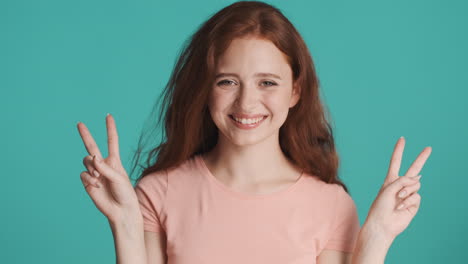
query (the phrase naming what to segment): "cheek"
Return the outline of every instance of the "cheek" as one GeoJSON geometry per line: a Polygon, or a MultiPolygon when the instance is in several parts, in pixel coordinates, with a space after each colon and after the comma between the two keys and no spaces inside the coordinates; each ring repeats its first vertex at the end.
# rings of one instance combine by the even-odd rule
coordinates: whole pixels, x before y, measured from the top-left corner
{"type": "Polygon", "coordinates": [[[290,95],[282,92],[283,93],[276,93],[267,95],[269,96],[264,97],[264,102],[267,102],[268,107],[271,108],[271,112],[272,111],[278,115],[279,114],[285,112],[287,112],[289,108],[290,99],[290,95]]]}
{"type": "Polygon", "coordinates": [[[220,92],[213,91],[210,95],[208,103],[210,110],[216,114],[216,113],[221,112],[228,108],[231,103],[231,98],[229,94],[220,92]]]}

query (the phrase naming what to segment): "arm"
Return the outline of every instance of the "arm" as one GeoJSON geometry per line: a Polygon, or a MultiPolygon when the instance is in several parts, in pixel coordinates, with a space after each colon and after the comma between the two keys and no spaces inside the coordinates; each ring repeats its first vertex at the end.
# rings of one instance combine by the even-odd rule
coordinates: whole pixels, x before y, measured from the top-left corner
{"type": "MultiPolygon", "coordinates": [[[[433,148],[428,147],[424,149],[413,163],[404,176],[398,176],[404,145],[404,139],[402,136],[397,143],[392,158],[387,176],[377,196],[372,205],[365,222],[358,235],[351,259],[351,264],[379,264],[384,262],[387,253],[396,236],[405,230],[419,209],[421,197],[417,192],[420,188],[420,184],[419,180],[421,176],[417,176],[431,152],[433,148]]],[[[321,262],[329,264],[336,263],[350,263],[349,256],[343,252],[326,250],[323,251],[324,257],[320,258],[321,262]]]]}
{"type": "Polygon", "coordinates": [[[404,176],[398,176],[405,142],[402,136],[396,144],[387,176],[378,194],[371,207],[363,227],[360,232],[354,250],[354,255],[352,259],[352,264],[383,263],[390,247],[396,237],[407,228],[419,209],[421,196],[417,193],[421,186],[418,175],[432,150],[430,147],[424,149],[406,172],[404,176]],[[404,190],[406,194],[402,193],[404,190]]]}
{"type": "Polygon", "coordinates": [[[317,264],[347,264],[351,263],[352,253],[334,250],[326,249],[324,249],[317,258],[317,264]]]}
{"type": "Polygon", "coordinates": [[[161,235],[155,235],[150,232],[144,232],[145,223],[153,229],[159,227],[158,219],[156,215],[161,209],[167,187],[167,173],[162,177],[157,177],[153,180],[146,176],[140,183],[147,182],[134,188],[120,160],[117,131],[113,117],[109,113],[105,120],[108,131],[108,139],[109,155],[105,160],[86,126],[80,122],[77,126],[89,155],[84,158],[83,162],[87,169],[80,176],[86,190],[96,206],[107,218],[113,234],[116,254],[116,262],[120,264],[148,264],[161,264],[166,262],[162,260],[165,244],[165,238],[161,235]],[[152,212],[153,204],[156,204],[157,212],[152,212]],[[157,201],[149,201],[149,196],[157,201]],[[152,190],[146,193],[145,188],[152,190]],[[149,184],[151,187],[143,187],[149,184]]]}
{"type": "Polygon", "coordinates": [[[351,263],[354,264],[381,263],[383,264],[388,251],[390,247],[394,240],[384,236],[381,233],[373,231],[371,227],[364,225],[359,234],[356,244],[354,252],[351,263]]]}
{"type": "Polygon", "coordinates": [[[114,239],[116,254],[116,262],[119,264],[124,264],[128,263],[135,264],[163,264],[167,263],[166,248],[166,238],[164,232],[154,232],[144,231],[143,219],[132,221],[128,224],[122,223],[110,223],[114,239]]]}
{"type": "Polygon", "coordinates": [[[124,222],[114,223],[110,222],[111,229],[113,234],[116,254],[116,263],[121,264],[147,264],[146,250],[145,245],[143,226],[143,222],[140,218],[140,220],[136,220],[125,223],[124,222]]]}
{"type": "Polygon", "coordinates": [[[145,231],[144,234],[148,264],[167,264],[166,245],[166,237],[164,232],[153,232],[145,231]]]}
{"type": "Polygon", "coordinates": [[[317,259],[317,264],[369,264],[384,263],[385,257],[393,241],[379,235],[379,233],[372,231],[371,227],[364,225],[359,234],[353,253],[334,250],[323,250],[317,259]]]}

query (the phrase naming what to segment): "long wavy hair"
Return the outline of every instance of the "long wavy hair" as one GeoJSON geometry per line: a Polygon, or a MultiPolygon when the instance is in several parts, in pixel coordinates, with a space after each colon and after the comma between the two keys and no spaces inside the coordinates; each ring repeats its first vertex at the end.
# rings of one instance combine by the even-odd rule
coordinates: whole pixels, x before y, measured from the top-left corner
{"type": "MultiPolygon", "coordinates": [[[[153,109],[159,114],[156,125],[153,118],[149,120],[152,128],[161,128],[161,141],[149,152],[144,167],[138,164],[143,148],[148,143],[144,140],[145,132],[140,135],[138,146],[133,159],[134,163],[131,175],[137,165],[143,170],[136,182],[153,172],[175,167],[195,155],[208,152],[217,144],[218,130],[210,115],[207,107],[208,97],[213,84],[217,58],[226,50],[233,39],[252,36],[270,41],[285,54],[293,73],[293,80],[300,88],[300,98],[296,105],[290,109],[286,120],[279,132],[279,144],[285,156],[294,164],[306,172],[317,176],[325,182],[339,184],[348,192],[346,186],[337,176],[339,161],[335,146],[332,128],[327,120],[329,116],[321,102],[319,92],[319,84],[312,58],[304,41],[296,29],[278,8],[263,2],[253,1],[239,1],[220,10],[199,26],[195,33],[187,39],[182,48],[169,80],[153,109]],[[163,120],[164,127],[160,126],[163,120]]],[[[149,139],[156,139],[152,135],[149,139]]]]}

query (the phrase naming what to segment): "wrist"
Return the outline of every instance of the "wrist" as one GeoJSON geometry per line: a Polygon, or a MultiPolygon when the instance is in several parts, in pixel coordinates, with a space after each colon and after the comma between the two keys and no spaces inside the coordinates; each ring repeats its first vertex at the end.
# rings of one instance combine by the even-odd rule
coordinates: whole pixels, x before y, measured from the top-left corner
{"type": "Polygon", "coordinates": [[[369,242],[373,244],[376,248],[380,248],[381,251],[388,251],[395,238],[395,237],[388,235],[379,228],[371,223],[369,223],[366,221],[362,227],[360,233],[361,239],[369,242]]]}
{"type": "Polygon", "coordinates": [[[385,235],[381,230],[372,225],[372,223],[364,223],[360,230],[354,251],[352,261],[353,264],[370,264],[383,263],[385,262],[385,258],[390,247],[393,242],[393,238],[385,235]]]}
{"type": "Polygon", "coordinates": [[[123,217],[119,217],[115,219],[108,219],[108,221],[113,231],[118,229],[121,230],[135,230],[141,227],[142,228],[144,223],[143,218],[141,214],[137,215],[128,215],[123,217]]]}
{"type": "Polygon", "coordinates": [[[114,226],[127,224],[130,223],[130,224],[135,223],[142,223],[143,221],[143,217],[139,207],[135,207],[137,208],[123,209],[119,210],[118,212],[108,216],[107,218],[109,223],[114,226]]]}
{"type": "Polygon", "coordinates": [[[143,237],[144,231],[144,227],[143,222],[138,221],[118,222],[111,222],[109,221],[112,233],[113,233],[114,237],[120,237],[133,240],[140,239],[142,235],[143,237]]]}

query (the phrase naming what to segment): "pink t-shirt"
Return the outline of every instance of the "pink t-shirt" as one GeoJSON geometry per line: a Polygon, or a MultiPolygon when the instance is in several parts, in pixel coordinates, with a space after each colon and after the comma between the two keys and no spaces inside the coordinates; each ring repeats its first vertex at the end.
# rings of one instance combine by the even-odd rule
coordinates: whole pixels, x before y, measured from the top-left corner
{"type": "Polygon", "coordinates": [[[200,155],[196,155],[175,168],[162,172],[156,172],[143,177],[135,187],[144,221],[144,230],[152,232],[165,232],[167,239],[167,248],[168,264],[247,264],[251,263],[288,264],[313,264],[322,250],[327,249],[349,252],[353,251],[360,227],[355,203],[349,194],[339,185],[325,183],[315,176],[305,173],[293,184],[282,190],[267,194],[251,194],[239,192],[229,188],[212,175],[200,155]]]}

